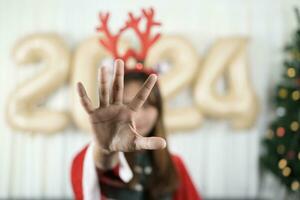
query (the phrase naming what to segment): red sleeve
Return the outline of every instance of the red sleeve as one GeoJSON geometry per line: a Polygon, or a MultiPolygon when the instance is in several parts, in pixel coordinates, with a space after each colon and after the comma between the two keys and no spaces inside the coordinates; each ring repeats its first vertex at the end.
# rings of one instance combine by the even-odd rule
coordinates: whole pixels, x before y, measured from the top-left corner
{"type": "Polygon", "coordinates": [[[72,163],[71,168],[71,179],[72,187],[74,195],[74,199],[79,200],[83,200],[83,192],[82,183],[83,167],[83,163],[85,155],[88,145],[87,145],[76,155],[72,163]]]}
{"type": "Polygon", "coordinates": [[[201,196],[198,193],[189,175],[187,170],[180,157],[178,156],[172,155],[172,159],[174,164],[175,164],[178,174],[179,174],[180,182],[179,188],[177,189],[174,195],[173,200],[202,200],[201,196]]]}
{"type": "MultiPolygon", "coordinates": [[[[77,154],[73,160],[71,167],[71,182],[74,195],[74,199],[78,200],[82,200],[84,199],[83,188],[83,165],[86,152],[89,145],[88,143],[78,154],[77,154]]],[[[113,185],[119,187],[123,186],[124,184],[121,180],[119,176],[119,163],[114,169],[105,171],[100,170],[96,169],[97,174],[98,176],[98,180],[102,182],[103,183],[113,185]]]]}

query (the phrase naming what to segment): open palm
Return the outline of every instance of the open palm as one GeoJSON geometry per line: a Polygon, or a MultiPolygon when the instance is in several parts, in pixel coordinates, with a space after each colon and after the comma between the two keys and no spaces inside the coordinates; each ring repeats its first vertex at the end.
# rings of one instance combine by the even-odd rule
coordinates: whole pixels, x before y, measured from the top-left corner
{"type": "Polygon", "coordinates": [[[161,149],[165,147],[166,143],[164,139],[159,137],[142,137],[137,131],[135,127],[134,115],[138,110],[144,104],[157,80],[157,76],[154,74],[150,75],[136,95],[128,105],[123,104],[124,74],[124,64],[122,60],[118,59],[114,62],[115,71],[111,96],[109,93],[108,75],[106,70],[103,66],[100,71],[99,106],[98,108],[93,108],[92,104],[82,83],[78,83],[78,91],[82,105],[90,117],[90,121],[92,125],[95,141],[102,149],[108,153],[118,151],[127,152],[144,149],[161,149]],[[110,97],[112,98],[110,102],[110,97]]]}

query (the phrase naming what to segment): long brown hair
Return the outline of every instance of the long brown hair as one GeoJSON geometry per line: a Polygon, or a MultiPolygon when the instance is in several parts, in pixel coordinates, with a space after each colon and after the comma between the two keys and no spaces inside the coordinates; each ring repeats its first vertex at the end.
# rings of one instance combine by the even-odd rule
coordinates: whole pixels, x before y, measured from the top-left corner
{"type": "MultiPolygon", "coordinates": [[[[160,195],[168,194],[168,193],[172,195],[178,186],[179,182],[178,174],[174,165],[172,161],[171,155],[167,147],[161,150],[154,150],[150,151],[150,153],[153,165],[152,166],[154,172],[151,177],[149,187],[144,189],[148,192],[149,199],[153,200],[158,199],[160,195]]],[[[153,128],[150,132],[148,136],[156,136],[161,137],[166,139],[166,133],[163,120],[163,105],[162,98],[158,84],[156,83],[151,92],[147,100],[149,104],[155,107],[158,111],[158,118],[153,128]]],[[[130,81],[137,81],[142,83],[148,78],[148,74],[141,72],[132,71],[125,73],[124,80],[125,84],[130,81]]],[[[136,152],[132,152],[130,153],[125,153],[125,156],[128,162],[132,170],[134,165],[134,159],[136,152]]],[[[129,183],[128,182],[128,187],[133,187],[137,183],[139,174],[136,174],[133,170],[133,177],[129,183]]]]}

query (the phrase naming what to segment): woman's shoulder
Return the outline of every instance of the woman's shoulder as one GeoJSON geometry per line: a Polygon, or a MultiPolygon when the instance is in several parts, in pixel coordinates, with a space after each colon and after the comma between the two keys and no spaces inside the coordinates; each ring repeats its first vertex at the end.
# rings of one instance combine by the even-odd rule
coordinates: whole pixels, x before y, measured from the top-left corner
{"type": "Polygon", "coordinates": [[[182,171],[182,170],[186,171],[186,168],[183,160],[180,155],[172,153],[171,154],[171,158],[174,164],[177,168],[178,170],[182,171]]]}
{"type": "Polygon", "coordinates": [[[171,152],[171,157],[173,162],[180,163],[182,163],[183,162],[180,155],[172,153],[171,152]]]}
{"type": "Polygon", "coordinates": [[[194,184],[182,159],[181,156],[175,154],[171,154],[171,157],[174,164],[177,169],[179,175],[180,183],[179,187],[176,192],[175,194],[175,198],[173,199],[182,199],[197,200],[201,200],[201,197],[196,189],[194,184]]]}

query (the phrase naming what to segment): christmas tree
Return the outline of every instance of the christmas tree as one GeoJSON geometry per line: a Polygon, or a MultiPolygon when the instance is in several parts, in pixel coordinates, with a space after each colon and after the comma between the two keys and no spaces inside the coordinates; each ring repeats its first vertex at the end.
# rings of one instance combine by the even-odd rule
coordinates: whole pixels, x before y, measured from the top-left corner
{"type": "Polygon", "coordinates": [[[273,173],[278,180],[288,189],[288,191],[297,195],[300,194],[300,120],[300,45],[300,17],[299,10],[295,8],[298,24],[297,29],[293,35],[292,39],[285,49],[286,54],[286,58],[284,62],[284,68],[281,81],[279,83],[276,88],[276,92],[273,99],[273,104],[276,111],[276,118],[272,120],[265,138],[263,140],[264,151],[261,157],[261,164],[264,169],[273,173]]]}

